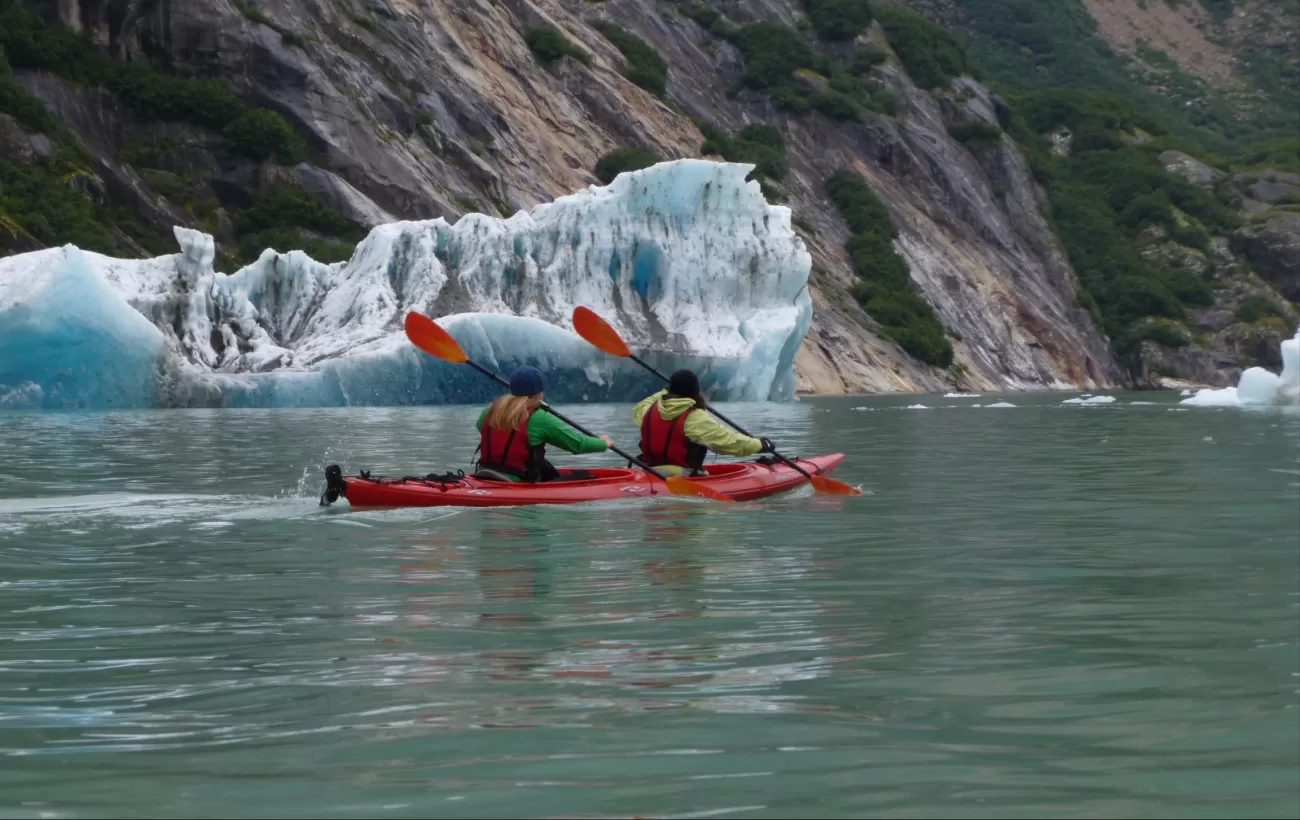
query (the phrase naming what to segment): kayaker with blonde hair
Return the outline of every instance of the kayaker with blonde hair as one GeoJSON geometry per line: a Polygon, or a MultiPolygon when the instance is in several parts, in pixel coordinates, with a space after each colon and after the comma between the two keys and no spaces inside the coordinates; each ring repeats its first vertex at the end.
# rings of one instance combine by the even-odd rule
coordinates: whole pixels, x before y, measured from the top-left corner
{"type": "Polygon", "coordinates": [[[496,473],[502,479],[512,481],[552,481],[561,475],[546,459],[546,446],[550,444],[572,454],[604,453],[614,442],[607,434],[596,437],[584,435],[541,408],[545,384],[542,372],[525,364],[514,371],[510,379],[510,393],[497,399],[482,412],[477,422],[480,433],[480,452],[477,470],[481,477],[496,477],[487,474],[496,473]]]}
{"type": "Polygon", "coordinates": [[[668,388],[644,399],[633,410],[634,421],[642,429],[640,459],[668,475],[691,475],[700,470],[709,451],[731,456],[741,457],[772,451],[774,446],[771,440],[755,438],[741,434],[724,425],[707,412],[707,403],[701,393],[698,377],[691,370],[678,370],[671,375],[668,388]]]}

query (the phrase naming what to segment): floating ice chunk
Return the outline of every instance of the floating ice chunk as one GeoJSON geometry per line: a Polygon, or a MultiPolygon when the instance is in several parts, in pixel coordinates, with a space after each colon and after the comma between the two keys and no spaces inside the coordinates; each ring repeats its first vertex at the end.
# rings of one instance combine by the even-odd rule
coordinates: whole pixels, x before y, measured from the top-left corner
{"type": "Polygon", "coordinates": [[[1154,402],[1140,401],[1133,401],[1128,403],[1131,406],[1154,406],[1158,404],[1154,402]]]}
{"type": "Polygon", "coordinates": [[[1109,404],[1115,402],[1116,398],[1112,396],[1088,396],[1068,399],[1064,400],[1061,404],[1088,405],[1100,405],[1109,404]]]}
{"type": "Polygon", "coordinates": [[[1183,399],[1180,404],[1189,406],[1202,407],[1240,407],[1236,386],[1219,389],[1200,389],[1191,397],[1183,399]]]}
{"type": "Polygon", "coordinates": [[[1017,406],[1013,404],[1006,402],[997,402],[990,404],[986,405],[987,408],[1013,408],[1017,406]]]}
{"type": "Polygon", "coordinates": [[[1193,396],[1183,399],[1180,404],[1199,407],[1264,407],[1272,405],[1300,405],[1300,329],[1294,338],[1283,341],[1280,346],[1283,363],[1283,371],[1280,376],[1258,367],[1252,367],[1243,372],[1236,387],[1198,390],[1193,396]]]}
{"type": "Polygon", "coordinates": [[[1180,392],[1180,396],[1186,397],[1195,395],[1197,391],[1189,389],[1184,389],[1180,392]]]}
{"type": "Polygon", "coordinates": [[[916,404],[912,405],[908,405],[905,409],[930,409],[926,405],[920,404],[916,404]]]}
{"type": "Polygon", "coordinates": [[[1243,405],[1265,405],[1273,403],[1276,398],[1280,398],[1282,383],[1282,378],[1260,367],[1252,367],[1242,373],[1237,388],[1238,401],[1243,405]]]}
{"type": "Polygon", "coordinates": [[[498,396],[498,386],[465,368],[445,365],[413,350],[402,332],[402,318],[411,309],[440,319],[483,364],[503,372],[520,362],[546,366],[551,399],[637,400],[660,385],[634,366],[601,353],[568,331],[574,306],[587,305],[609,320],[638,352],[661,369],[695,368],[705,389],[717,400],[766,400],[793,396],[793,360],[812,319],[807,284],[812,259],[790,224],[790,209],[766,204],[757,183],[744,179],[753,166],[687,159],[621,175],[607,187],[593,187],[502,220],[471,214],[450,225],[443,219],[376,226],[346,263],[321,264],[299,251],[265,251],[256,262],[229,276],[214,272],[212,236],[176,228],[180,253],[148,260],[118,260],[67,247],[0,259],[0,394],[8,404],[40,407],[209,406],[300,406],[466,402],[498,396]]]}
{"type": "Polygon", "coordinates": [[[980,394],[952,392],[944,394],[943,398],[979,398],[980,394]]]}
{"type": "Polygon", "coordinates": [[[17,409],[98,407],[113,408],[149,406],[155,403],[158,378],[165,351],[164,334],[127,303],[122,293],[92,266],[86,254],[72,245],[9,257],[0,268],[0,395],[17,409]]]}

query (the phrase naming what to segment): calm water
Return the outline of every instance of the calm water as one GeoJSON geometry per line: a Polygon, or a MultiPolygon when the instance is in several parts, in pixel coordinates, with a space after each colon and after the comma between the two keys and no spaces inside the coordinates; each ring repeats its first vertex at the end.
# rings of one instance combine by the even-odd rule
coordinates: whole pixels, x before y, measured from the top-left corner
{"type": "MultiPolygon", "coordinates": [[[[802,493],[734,507],[671,499],[550,509],[365,512],[316,509],[325,463],[403,474],[465,465],[474,408],[373,409],[0,416],[0,816],[477,816],[813,817],[818,816],[1297,816],[1300,804],[1300,416],[1173,408],[1173,394],[1132,394],[1104,407],[1061,406],[1062,396],[1008,396],[1017,408],[971,408],[990,399],[834,399],[733,407],[736,418],[800,453],[848,452],[839,476],[870,491],[863,498],[826,500],[802,493]]],[[[633,442],[627,406],[582,406],[573,415],[633,442]]]]}

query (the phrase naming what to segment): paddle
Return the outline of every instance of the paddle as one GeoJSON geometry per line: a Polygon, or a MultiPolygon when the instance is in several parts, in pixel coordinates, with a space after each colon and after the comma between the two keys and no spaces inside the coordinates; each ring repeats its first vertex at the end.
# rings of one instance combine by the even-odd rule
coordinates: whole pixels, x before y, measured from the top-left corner
{"type": "MultiPolygon", "coordinates": [[[[415,346],[430,355],[450,363],[467,364],[481,373],[508,387],[509,381],[471,360],[453,337],[428,317],[414,312],[408,312],[405,319],[405,330],[408,337],[415,346]]],[[[697,497],[729,503],[734,500],[709,487],[682,477],[666,476],[616,447],[610,446],[611,450],[663,481],[672,495],[697,497]]],[[[544,404],[540,405],[557,418],[588,436],[595,436],[590,431],[544,404]]]]}
{"type": "MultiPolygon", "coordinates": [[[[670,379],[652,366],[632,353],[620,335],[595,312],[583,306],[579,306],[574,310],[573,319],[576,332],[594,346],[611,355],[631,359],[666,382],[670,379]]],[[[832,495],[845,496],[862,495],[861,491],[843,482],[823,476],[810,473],[792,460],[773,450],[772,455],[808,478],[816,491],[832,495]]],[[[709,407],[709,412],[744,435],[752,437],[745,429],[715,409],[709,407]]]]}

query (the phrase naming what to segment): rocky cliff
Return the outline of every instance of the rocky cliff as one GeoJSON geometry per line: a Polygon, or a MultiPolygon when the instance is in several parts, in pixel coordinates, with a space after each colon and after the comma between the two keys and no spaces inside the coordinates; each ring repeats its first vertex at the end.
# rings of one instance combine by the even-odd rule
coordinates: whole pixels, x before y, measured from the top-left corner
{"type": "MultiPolygon", "coordinates": [[[[777,126],[790,168],[773,190],[793,209],[813,256],[814,323],[795,363],[801,390],[823,392],[1110,387],[1132,382],[1080,300],[1068,258],[1050,223],[1048,202],[1019,146],[1004,131],[1010,115],[1004,102],[968,76],[925,90],[910,79],[878,23],[848,41],[820,42],[801,3],[776,0],[716,3],[712,14],[699,15],[699,4],[622,0],[61,0],[43,14],[85,35],[117,64],[146,65],[167,76],[222,79],[243,105],[281,114],[302,146],[297,152],[225,150],[234,125],[203,125],[203,116],[146,117],[130,83],[97,83],[11,52],[14,79],[43,102],[89,161],[71,184],[113,218],[113,241],[142,255],[175,224],[210,230],[225,248],[259,239],[255,216],[289,209],[264,201],[266,190],[288,186],[344,220],[341,230],[319,213],[298,223],[326,241],[385,221],[482,212],[506,215],[595,183],[597,160],[618,148],[645,148],[666,159],[702,155],[701,122],[731,134],[756,121],[777,126]],[[955,352],[952,368],[928,366],[895,344],[852,295],[857,276],[844,246],[850,232],[825,193],[828,175],[844,167],[865,176],[887,207],[912,278],[947,330],[955,352]],[[736,81],[748,70],[746,54],[723,32],[759,21],[778,22],[845,64],[864,52],[883,56],[861,75],[864,85],[895,104],[833,118],[817,109],[796,113],[736,81]],[[615,23],[648,45],[667,65],[666,87],[659,96],[627,79],[629,61],[599,22],[615,23]],[[558,32],[573,52],[547,56],[526,38],[539,26],[558,32]]],[[[0,117],[0,151],[13,166],[39,164],[59,140],[15,116],[0,117]]],[[[1233,240],[1234,259],[1279,242],[1266,224],[1233,240]]],[[[51,244],[11,218],[6,224],[10,251],[51,244]]],[[[827,81],[812,71],[797,79],[817,90],[827,81]]]]}

